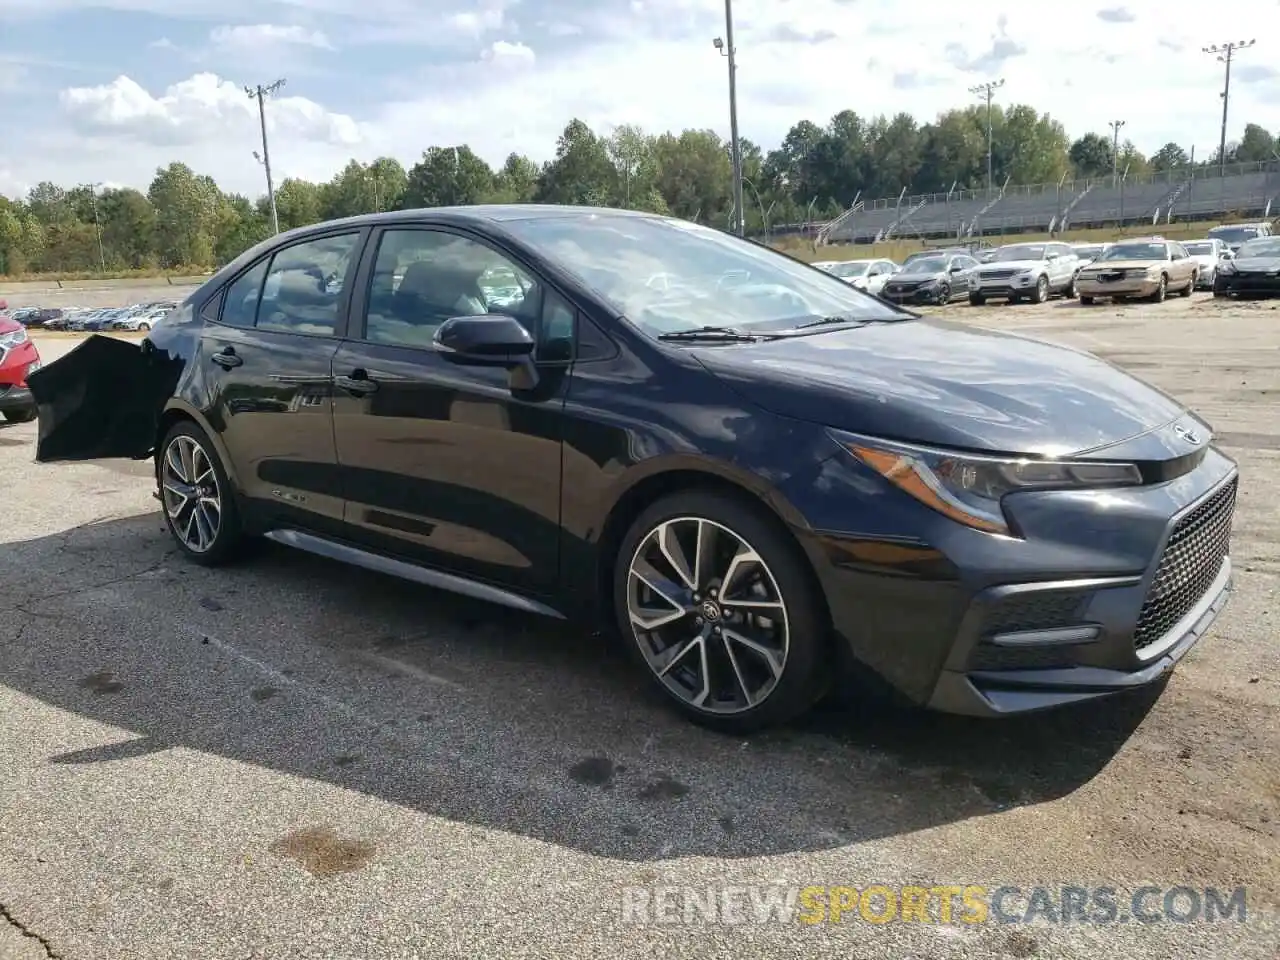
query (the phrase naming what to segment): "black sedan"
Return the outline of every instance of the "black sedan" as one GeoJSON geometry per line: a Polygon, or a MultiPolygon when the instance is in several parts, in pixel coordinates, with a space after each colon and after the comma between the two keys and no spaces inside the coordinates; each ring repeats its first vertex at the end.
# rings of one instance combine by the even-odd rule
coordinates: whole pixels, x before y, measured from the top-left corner
{"type": "Polygon", "coordinates": [[[879,295],[884,299],[897,304],[926,304],[945,305],[957,299],[966,299],[978,289],[974,272],[979,263],[967,254],[950,253],[908,258],[899,272],[891,276],[879,295]]]}
{"type": "Polygon", "coordinates": [[[1213,288],[1214,297],[1228,297],[1234,295],[1280,295],[1280,237],[1267,237],[1249,241],[1243,244],[1233,258],[1221,260],[1217,268],[1213,288]]]}
{"type": "Polygon", "coordinates": [[[796,260],[715,230],[651,214],[529,205],[420,210],[365,216],[293,230],[252,249],[209,279],[138,346],[98,335],[30,378],[39,409],[39,461],[153,457],[162,510],[177,548],[199,565],[226,563],[251,536],[542,615],[612,623],[653,683],[690,719],[738,732],[795,717],[823,695],[842,661],[876,673],[912,700],[945,711],[998,716],[1094,698],[1156,680],[1191,648],[1225,604],[1237,468],[1185,406],[1091,355],[1043,342],[917,317],[796,260]]]}

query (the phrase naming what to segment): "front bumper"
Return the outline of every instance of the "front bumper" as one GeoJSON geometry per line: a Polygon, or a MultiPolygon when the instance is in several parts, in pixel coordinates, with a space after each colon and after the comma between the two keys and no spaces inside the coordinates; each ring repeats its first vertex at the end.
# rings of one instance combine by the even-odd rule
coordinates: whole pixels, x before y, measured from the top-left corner
{"type": "Polygon", "coordinates": [[[844,489],[844,520],[837,519],[837,498],[800,509],[822,531],[810,530],[801,538],[818,573],[836,631],[856,659],[914,702],[943,712],[992,717],[1023,713],[1112,695],[1157,681],[1201,639],[1228,602],[1232,581],[1229,543],[1239,477],[1234,462],[1210,447],[1196,469],[1170,481],[1125,491],[1018,494],[1026,500],[1014,510],[1025,539],[991,537],[950,522],[898,492],[876,497],[875,512],[849,522],[848,490],[867,487],[861,466],[827,465],[828,472],[849,475],[832,489],[844,489]]]}
{"type": "Polygon", "coordinates": [[[1022,275],[1017,274],[1007,277],[986,278],[980,275],[977,282],[979,286],[971,292],[988,299],[1006,299],[1012,297],[1029,296],[1035,292],[1037,278],[1033,275],[1022,275]]]}
{"type": "Polygon", "coordinates": [[[904,288],[886,285],[880,293],[881,298],[897,304],[924,304],[937,303],[941,295],[940,290],[940,285],[936,283],[927,283],[919,286],[904,288]]]}
{"type": "Polygon", "coordinates": [[[1159,278],[1126,278],[1108,281],[1088,278],[1077,278],[1076,289],[1079,296],[1103,298],[1107,297],[1124,296],[1146,297],[1155,294],[1159,286],[1159,278]]]}
{"type": "Polygon", "coordinates": [[[1273,295],[1280,294],[1280,274],[1265,273],[1224,273],[1220,271],[1215,278],[1213,288],[1215,292],[1229,294],[1237,293],[1250,294],[1266,294],[1273,295]]]}

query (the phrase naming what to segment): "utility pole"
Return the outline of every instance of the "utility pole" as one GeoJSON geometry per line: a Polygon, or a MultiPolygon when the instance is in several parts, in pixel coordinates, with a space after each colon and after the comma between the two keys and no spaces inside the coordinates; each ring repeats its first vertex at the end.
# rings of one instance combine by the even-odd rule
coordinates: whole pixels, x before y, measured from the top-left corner
{"type": "Polygon", "coordinates": [[[1119,180],[1118,163],[1118,140],[1120,130],[1126,125],[1127,121],[1116,119],[1108,122],[1113,134],[1113,188],[1118,185],[1119,180]]]}
{"type": "Polygon", "coordinates": [[[365,177],[366,181],[371,184],[373,193],[374,205],[374,213],[380,212],[379,191],[379,185],[377,173],[372,172],[368,172],[365,177]]]}
{"type": "Polygon", "coordinates": [[[265,170],[272,221],[273,232],[277,235],[280,231],[270,164],[267,131],[265,117],[265,99],[279,91],[286,83],[286,78],[281,78],[266,86],[260,84],[253,87],[245,86],[245,91],[248,97],[257,101],[260,120],[262,143],[262,154],[260,160],[265,170]]]}
{"type": "Polygon", "coordinates": [[[1225,78],[1223,90],[1220,94],[1223,104],[1220,138],[1219,165],[1220,177],[1225,175],[1228,114],[1232,63],[1236,51],[1252,47],[1256,42],[1255,38],[1244,41],[1237,41],[1203,47],[1201,52],[1216,55],[1218,61],[1225,64],[1225,78]]]}
{"type": "Polygon", "coordinates": [[[96,237],[100,258],[101,272],[106,273],[105,260],[105,256],[97,202],[97,190],[101,183],[92,183],[90,185],[96,237]]]}
{"type": "Polygon", "coordinates": [[[1005,79],[999,79],[974,86],[969,88],[970,93],[983,97],[986,102],[988,143],[987,156],[987,193],[989,198],[993,190],[993,108],[992,104],[994,91],[1002,87],[1005,83],[1005,79]]]}
{"type": "Polygon", "coordinates": [[[724,39],[716,37],[713,42],[715,47],[728,61],[730,121],[731,131],[731,159],[733,171],[733,200],[736,231],[739,236],[745,236],[745,221],[743,195],[743,176],[741,151],[738,128],[736,82],[736,51],[734,43],[732,0],[725,0],[726,35],[724,39]]]}

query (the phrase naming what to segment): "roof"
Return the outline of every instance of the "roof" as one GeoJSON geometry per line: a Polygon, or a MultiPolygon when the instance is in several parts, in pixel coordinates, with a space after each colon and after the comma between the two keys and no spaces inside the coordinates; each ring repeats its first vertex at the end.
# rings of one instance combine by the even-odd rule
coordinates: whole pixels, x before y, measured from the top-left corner
{"type": "Polygon", "coordinates": [[[335,225],[372,225],[419,220],[428,217],[460,221],[488,220],[497,222],[547,218],[569,218],[595,216],[639,218],[655,218],[656,214],[615,208],[546,204],[478,204],[453,206],[418,208],[359,215],[307,226],[300,229],[308,230],[335,225]]]}

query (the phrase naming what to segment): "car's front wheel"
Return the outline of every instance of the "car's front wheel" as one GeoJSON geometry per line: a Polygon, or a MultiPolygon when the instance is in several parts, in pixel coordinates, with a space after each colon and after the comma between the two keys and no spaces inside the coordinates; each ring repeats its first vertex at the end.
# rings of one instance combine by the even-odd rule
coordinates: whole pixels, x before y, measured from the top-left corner
{"type": "Polygon", "coordinates": [[[16,423],[24,423],[34,421],[37,417],[37,408],[31,407],[5,411],[3,415],[6,421],[16,423]]]}
{"type": "Polygon", "coordinates": [[[175,542],[187,557],[202,565],[215,566],[231,559],[242,542],[244,534],[236,501],[227,474],[206,434],[191,421],[180,421],[172,427],[164,439],[157,458],[157,479],[167,527],[175,542]]]}
{"type": "Polygon", "coordinates": [[[825,692],[834,667],[828,660],[830,634],[822,602],[802,552],[763,510],[737,498],[701,491],[674,494],[652,505],[639,516],[621,543],[614,576],[614,602],[621,631],[632,652],[674,704],[693,721],[728,733],[743,733],[789,720],[809,709],[825,692]]]}

